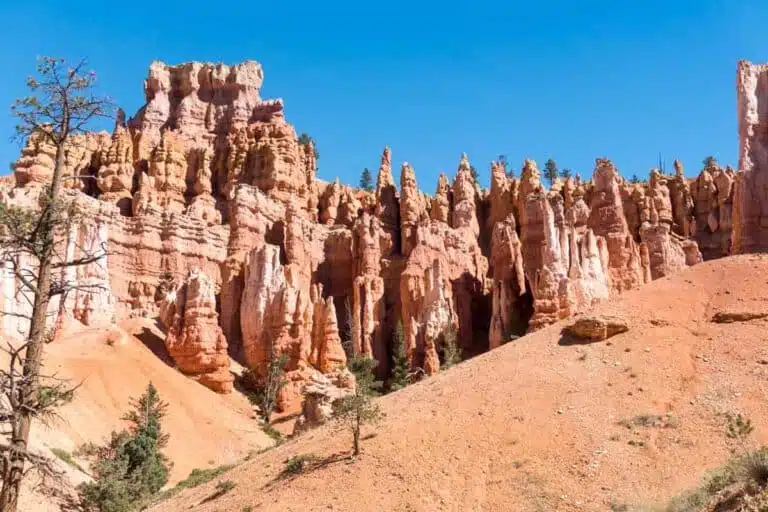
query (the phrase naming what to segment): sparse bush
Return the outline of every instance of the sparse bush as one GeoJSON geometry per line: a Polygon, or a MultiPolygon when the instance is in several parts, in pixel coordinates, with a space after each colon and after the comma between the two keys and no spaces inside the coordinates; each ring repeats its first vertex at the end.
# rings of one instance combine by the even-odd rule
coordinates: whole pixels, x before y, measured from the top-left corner
{"type": "Polygon", "coordinates": [[[216,490],[216,496],[222,496],[236,487],[236,485],[232,480],[228,480],[218,482],[215,488],[216,490]]]}
{"type": "Polygon", "coordinates": [[[310,465],[314,463],[317,459],[315,455],[310,453],[311,454],[303,454],[292,457],[288,459],[282,472],[283,475],[293,475],[301,473],[310,465]]]}
{"type": "Polygon", "coordinates": [[[233,468],[233,465],[223,465],[213,468],[202,469],[196,468],[191,471],[188,477],[177,484],[176,487],[180,489],[193,488],[204,484],[212,480],[233,468]]]}
{"type": "Polygon", "coordinates": [[[675,417],[669,414],[663,415],[645,414],[641,414],[629,419],[625,419],[618,422],[618,424],[629,429],[633,427],[644,427],[649,428],[653,427],[664,428],[676,428],[680,422],[675,417]]]}
{"type": "Polygon", "coordinates": [[[262,431],[264,432],[278,444],[282,444],[283,440],[282,434],[276,429],[269,424],[265,423],[262,427],[262,431]]]}
{"type": "Polygon", "coordinates": [[[378,394],[377,390],[381,388],[382,382],[376,381],[372,372],[378,363],[370,358],[363,358],[359,357],[351,360],[348,365],[350,370],[356,377],[356,384],[354,393],[345,396],[334,403],[334,415],[348,425],[353,435],[353,455],[357,456],[360,452],[360,431],[363,424],[375,423],[381,418],[382,414],[377,404],[372,402],[372,398],[378,394]]]}
{"type": "Polygon", "coordinates": [[[727,415],[726,431],[726,435],[728,438],[737,440],[742,443],[745,442],[754,429],[751,420],[742,416],[741,414],[737,414],[735,417],[731,415],[727,415]]]}
{"type": "Polygon", "coordinates": [[[276,355],[273,347],[267,367],[267,373],[260,385],[257,392],[248,394],[249,401],[258,406],[263,420],[266,425],[270,425],[271,417],[277,405],[277,399],[280,391],[285,384],[285,368],[288,362],[288,356],[285,354],[276,355]]]}
{"type": "Polygon", "coordinates": [[[51,448],[51,452],[59,459],[71,466],[83,472],[83,468],[76,462],[71,454],[65,450],[58,448],[51,448]]]}

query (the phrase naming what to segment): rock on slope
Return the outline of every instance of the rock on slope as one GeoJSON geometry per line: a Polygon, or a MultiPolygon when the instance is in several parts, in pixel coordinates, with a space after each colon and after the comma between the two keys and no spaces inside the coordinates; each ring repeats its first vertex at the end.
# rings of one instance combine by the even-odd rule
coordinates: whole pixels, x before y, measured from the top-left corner
{"type": "MultiPolygon", "coordinates": [[[[740,411],[754,420],[756,441],[768,442],[768,405],[765,401],[768,353],[764,343],[765,319],[723,325],[710,321],[718,311],[766,311],[764,288],[768,278],[768,256],[737,256],[699,265],[670,278],[661,279],[594,309],[594,314],[624,319],[630,330],[606,341],[582,345],[560,344],[560,330],[570,322],[557,323],[379,400],[388,417],[363,444],[363,454],[355,463],[334,462],[292,479],[278,479],[287,457],[310,453],[326,459],[347,452],[351,440],[331,428],[321,427],[237,467],[223,477],[238,484],[230,493],[194,508],[202,512],[218,510],[331,510],[342,511],[379,510],[423,511],[468,510],[570,511],[609,510],[612,503],[653,504],[697,482],[704,469],[719,465],[729,456],[722,413],[740,411]],[[645,415],[661,417],[659,422],[641,422],[629,428],[623,425],[645,415]]],[[[213,494],[215,483],[187,491],[156,509],[179,512],[213,494]]]]}

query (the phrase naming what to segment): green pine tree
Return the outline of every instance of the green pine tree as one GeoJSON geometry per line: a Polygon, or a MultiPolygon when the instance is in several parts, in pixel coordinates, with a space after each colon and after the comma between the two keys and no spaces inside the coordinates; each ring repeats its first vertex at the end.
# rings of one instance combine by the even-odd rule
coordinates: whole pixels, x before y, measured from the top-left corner
{"type": "Polygon", "coordinates": [[[360,181],[360,188],[370,192],[374,190],[373,178],[371,172],[368,168],[364,168],[361,174],[360,181]]]}
{"type": "Polygon", "coordinates": [[[544,172],[544,176],[549,182],[551,186],[559,174],[558,168],[556,162],[550,158],[545,164],[544,172]]]}
{"type": "Polygon", "coordinates": [[[561,170],[559,174],[562,179],[565,180],[571,177],[572,176],[572,172],[570,169],[566,168],[565,168],[561,170]]]}
{"type": "Polygon", "coordinates": [[[389,391],[396,391],[405,387],[408,385],[408,375],[409,365],[406,352],[404,334],[402,322],[398,321],[395,331],[393,340],[392,373],[389,383],[389,391]]]}
{"type": "Polygon", "coordinates": [[[475,183],[478,183],[479,175],[476,169],[473,165],[470,165],[470,171],[472,178],[475,183]]]}
{"type": "Polygon", "coordinates": [[[317,148],[317,144],[315,140],[305,132],[302,132],[298,138],[298,145],[307,145],[311,143],[313,148],[313,152],[316,164],[316,168],[318,166],[317,162],[319,162],[319,152],[317,148]]]}
{"type": "Polygon", "coordinates": [[[713,167],[711,166],[716,166],[718,162],[714,156],[707,156],[703,161],[704,168],[713,167]]]}
{"type": "Polygon", "coordinates": [[[161,451],[167,444],[169,436],[163,432],[161,420],[166,414],[167,404],[161,400],[155,387],[150,383],[145,392],[139,399],[131,401],[131,410],[122,419],[129,422],[129,427],[119,432],[112,431],[109,441],[106,445],[89,449],[85,455],[96,459],[92,465],[93,481],[81,484],[78,489],[83,509],[90,512],[125,512],[139,509],[144,504],[168,482],[171,463],[161,451]]]}

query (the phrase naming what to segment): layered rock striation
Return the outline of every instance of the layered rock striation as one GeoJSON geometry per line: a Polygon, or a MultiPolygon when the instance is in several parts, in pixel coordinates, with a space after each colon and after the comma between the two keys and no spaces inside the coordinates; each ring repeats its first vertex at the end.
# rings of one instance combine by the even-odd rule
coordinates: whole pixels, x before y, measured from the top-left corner
{"type": "MultiPolygon", "coordinates": [[[[108,283],[109,294],[77,299],[67,308],[84,324],[100,317],[161,316],[168,331],[166,343],[180,370],[219,392],[231,389],[227,356],[247,364],[257,379],[264,378],[271,358],[286,356],[288,381],[279,398],[281,407],[294,407],[308,382],[333,381],[352,355],[368,355],[378,360],[377,374],[386,379],[392,357],[392,332],[402,322],[408,361],[414,371],[435,374],[444,362],[447,341],[455,341],[465,356],[479,353],[525,333],[587,310],[591,305],[701,261],[728,252],[732,240],[758,240],[739,208],[739,178],[731,169],[708,168],[695,180],[686,180],[679,163],[674,177],[653,170],[647,183],[627,183],[608,159],[597,159],[591,181],[569,178],[545,187],[535,162],[525,161],[520,179],[508,178],[500,161],[491,165],[491,189],[483,190],[474,181],[468,156],[462,154],[453,180],[441,173],[433,197],[419,191],[415,169],[405,162],[396,181],[389,147],[383,151],[374,192],[317,179],[313,144],[301,142],[285,118],[282,100],[261,100],[262,68],[250,60],[237,66],[191,63],[174,66],[153,62],[145,84],[146,103],[130,120],[119,114],[113,133],[86,134],[73,139],[64,174],[72,176],[70,196],[82,201],[93,220],[77,237],[104,242],[109,251],[101,266],[71,279],[108,283]]],[[[0,201],[21,203],[41,187],[53,172],[52,148],[33,136],[14,165],[14,178],[0,183],[0,201]]],[[[756,180],[760,164],[759,133],[744,149],[756,180]]],[[[3,307],[18,307],[17,283],[5,273],[3,307]]],[[[23,327],[6,320],[2,330],[23,335],[23,327]]]]}

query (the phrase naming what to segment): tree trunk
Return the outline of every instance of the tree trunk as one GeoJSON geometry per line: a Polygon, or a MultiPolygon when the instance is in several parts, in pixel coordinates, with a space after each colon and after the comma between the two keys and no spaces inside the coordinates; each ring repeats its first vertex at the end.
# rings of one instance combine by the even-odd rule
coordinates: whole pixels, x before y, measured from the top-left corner
{"type": "MultiPolygon", "coordinates": [[[[23,367],[23,383],[19,393],[22,404],[33,404],[39,389],[39,376],[46,331],[46,319],[50,295],[54,238],[53,221],[56,214],[56,200],[59,194],[62,172],[64,165],[63,141],[67,132],[62,129],[62,138],[57,147],[56,162],[47,204],[41,215],[40,223],[43,249],[40,256],[37,285],[23,367]]],[[[32,407],[22,407],[16,412],[17,418],[13,425],[8,470],[4,477],[0,494],[0,512],[16,512],[24,468],[32,417],[32,407]]]]}
{"type": "Polygon", "coordinates": [[[359,412],[355,419],[355,424],[353,430],[353,455],[358,456],[360,452],[359,443],[360,439],[360,435],[361,425],[359,412]]]}

